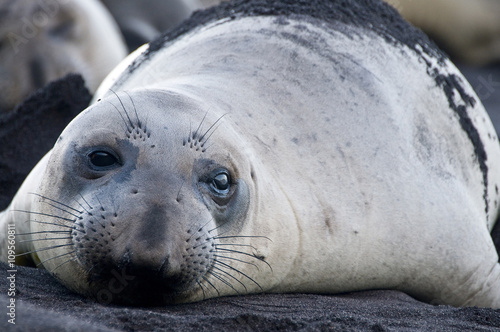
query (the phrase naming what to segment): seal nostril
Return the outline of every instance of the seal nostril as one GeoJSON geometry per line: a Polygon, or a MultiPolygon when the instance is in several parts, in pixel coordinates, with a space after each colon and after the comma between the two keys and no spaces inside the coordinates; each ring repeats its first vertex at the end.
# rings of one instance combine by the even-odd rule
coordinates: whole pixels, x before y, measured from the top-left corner
{"type": "Polygon", "coordinates": [[[132,191],[132,194],[137,194],[138,192],[138,190],[136,189],[132,189],[131,193],[132,191]]]}

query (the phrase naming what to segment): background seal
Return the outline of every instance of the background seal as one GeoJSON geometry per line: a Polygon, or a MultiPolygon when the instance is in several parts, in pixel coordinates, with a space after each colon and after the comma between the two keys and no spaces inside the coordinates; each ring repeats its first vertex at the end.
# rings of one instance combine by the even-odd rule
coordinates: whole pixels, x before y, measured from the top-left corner
{"type": "Polygon", "coordinates": [[[24,100],[32,93],[50,82],[72,73],[79,73],[84,77],[87,88],[93,93],[106,76],[128,53],[117,25],[105,7],[98,0],[0,0],[0,114],[13,111],[16,105],[24,100]]]}

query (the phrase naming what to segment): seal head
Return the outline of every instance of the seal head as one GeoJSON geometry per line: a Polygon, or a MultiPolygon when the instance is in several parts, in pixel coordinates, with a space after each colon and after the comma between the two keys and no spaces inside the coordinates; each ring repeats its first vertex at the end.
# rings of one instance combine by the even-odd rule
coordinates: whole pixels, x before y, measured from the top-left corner
{"type": "MultiPolygon", "coordinates": [[[[51,250],[38,250],[38,255],[46,267],[56,275],[63,270],[84,275],[85,289],[80,291],[105,301],[109,288],[117,289],[116,280],[127,282],[113,300],[125,299],[134,303],[178,302],[184,293],[196,290],[202,293],[212,286],[204,284],[209,274],[219,276],[218,268],[222,263],[219,249],[228,250],[221,247],[221,233],[227,239],[240,230],[252,204],[250,191],[254,191],[250,164],[237,148],[238,139],[223,140],[219,136],[215,147],[211,135],[217,135],[222,118],[209,112],[205,114],[193,101],[165,91],[141,91],[97,103],[80,116],[79,120],[65,130],[53,150],[41,189],[54,188],[52,197],[38,197],[40,215],[57,215],[61,224],[60,231],[70,233],[64,244],[66,253],[55,257],[51,250]],[[170,114],[165,109],[183,110],[170,114]],[[91,125],[98,117],[101,123],[91,125]],[[67,197],[74,198],[70,204],[67,197]]],[[[54,230],[53,224],[34,223],[34,231],[54,230]]],[[[244,257],[240,260],[259,261],[252,257],[244,257]]]]}

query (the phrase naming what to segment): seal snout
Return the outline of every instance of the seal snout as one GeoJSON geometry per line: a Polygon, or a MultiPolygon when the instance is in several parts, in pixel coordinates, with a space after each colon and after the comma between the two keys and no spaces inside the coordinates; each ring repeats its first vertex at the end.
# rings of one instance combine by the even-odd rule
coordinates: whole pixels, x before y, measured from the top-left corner
{"type": "MultiPolygon", "coordinates": [[[[202,227],[196,220],[200,218],[200,212],[192,208],[186,211],[184,205],[177,202],[170,204],[158,199],[159,195],[154,195],[155,199],[139,198],[134,200],[133,204],[117,204],[117,200],[110,200],[100,197],[98,203],[89,202],[94,208],[82,214],[78,219],[73,239],[79,260],[87,272],[90,286],[90,292],[96,295],[109,284],[113,284],[117,274],[127,275],[127,283],[120,294],[115,294],[113,301],[133,303],[141,303],[143,298],[157,296],[158,291],[174,302],[176,295],[197,288],[213,264],[215,249],[214,238],[208,233],[212,227],[205,220],[202,227]],[[184,219],[192,220],[189,224],[184,219]]],[[[163,301],[160,297],[158,301],[163,301]]]]}
{"type": "Polygon", "coordinates": [[[179,255],[177,252],[178,248],[182,241],[175,226],[167,214],[168,207],[158,204],[147,204],[148,208],[144,212],[142,216],[131,216],[120,221],[122,230],[113,244],[113,249],[111,259],[115,266],[121,266],[125,267],[133,273],[139,275],[144,273],[157,275],[169,273],[170,269],[175,268],[175,262],[179,255]]]}

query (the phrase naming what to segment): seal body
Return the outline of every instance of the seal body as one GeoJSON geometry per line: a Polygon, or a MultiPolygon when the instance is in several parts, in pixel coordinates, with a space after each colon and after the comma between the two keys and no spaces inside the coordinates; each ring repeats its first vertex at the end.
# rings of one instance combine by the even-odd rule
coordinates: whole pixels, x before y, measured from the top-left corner
{"type": "Polygon", "coordinates": [[[81,73],[89,89],[94,92],[105,77],[126,55],[126,48],[116,24],[110,14],[98,0],[22,0],[16,1],[0,0],[0,36],[2,43],[0,50],[0,111],[5,112],[12,110],[16,104],[24,100],[30,93],[52,81],[71,73],[81,73]]]}
{"type": "MultiPolygon", "coordinates": [[[[500,151],[497,136],[482,105],[458,70],[423,38],[414,48],[388,34],[362,25],[364,15],[335,20],[315,16],[315,9],[331,2],[316,1],[297,12],[285,14],[280,9],[292,7],[284,0],[274,11],[245,10],[245,2],[225,5],[211,12],[218,14],[181,33],[149,45],[133,54],[103,82],[92,105],[68,125],[54,147],[29,176],[1,220],[4,224],[15,222],[26,238],[21,249],[69,288],[102,301],[134,303],[172,303],[196,301],[211,297],[259,292],[299,292],[332,293],[371,289],[398,289],[426,302],[466,306],[500,307],[500,272],[498,258],[489,233],[498,215],[500,151]]],[[[378,2],[367,1],[375,8],[388,8],[378,2]]]]}

